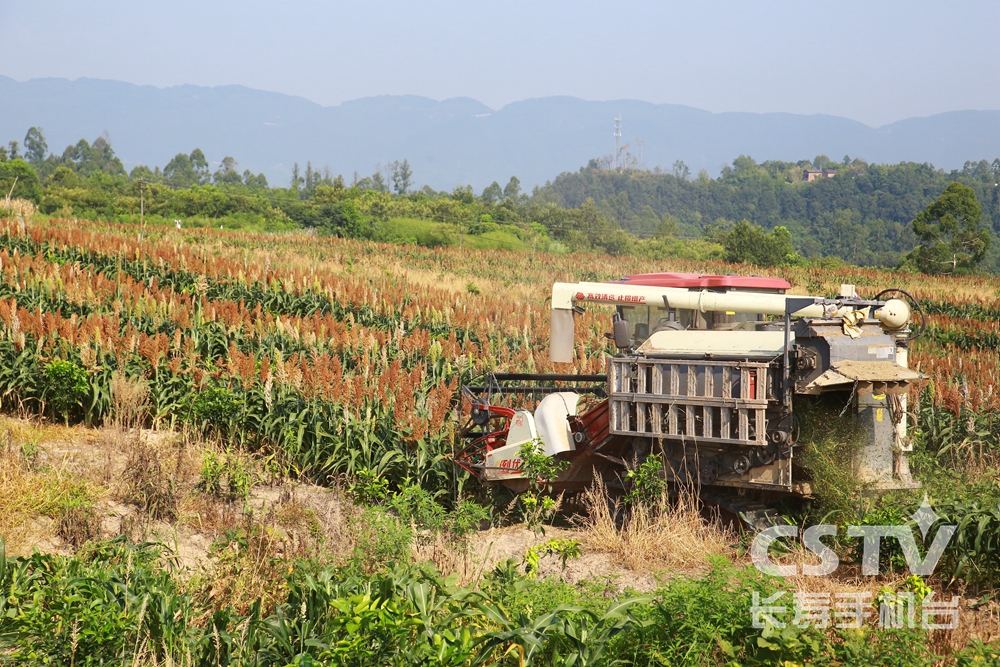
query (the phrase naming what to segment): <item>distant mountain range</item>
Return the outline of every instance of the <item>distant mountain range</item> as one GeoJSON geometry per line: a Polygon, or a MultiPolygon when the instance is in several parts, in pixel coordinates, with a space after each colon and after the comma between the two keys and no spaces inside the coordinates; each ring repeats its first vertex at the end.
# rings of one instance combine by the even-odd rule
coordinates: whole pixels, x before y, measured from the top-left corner
{"type": "Polygon", "coordinates": [[[512,103],[496,111],[469,97],[437,101],[415,95],[368,97],[328,108],[302,98],[238,86],[202,87],[187,85],[163,88],[96,79],[35,79],[22,83],[0,75],[0,141],[22,140],[29,126],[42,126],[51,150],[59,153],[82,137],[92,141],[106,131],[127,170],[138,164],[163,167],[175,153],[201,148],[215,164],[228,155],[236,158],[242,169],[265,173],[273,186],[287,183],[294,162],[328,168],[350,180],[354,174],[371,175],[377,164],[408,158],[416,184],[442,189],[470,183],[478,191],[496,179],[502,185],[516,174],[526,190],[614,151],[613,117],[622,115],[622,142],[631,144],[634,156],[637,136],[643,140],[644,164],[669,169],[676,159],[684,160],[694,174],[704,167],[715,177],[723,164],[744,153],[760,161],[809,159],[821,153],[839,161],[845,154],[872,162],[924,161],[946,169],[960,168],[965,161],[1000,157],[1000,111],[959,111],[903,120],[876,129],[838,116],[777,113],[713,113],[685,106],[626,100],[598,102],[566,97],[547,97],[512,103]]]}

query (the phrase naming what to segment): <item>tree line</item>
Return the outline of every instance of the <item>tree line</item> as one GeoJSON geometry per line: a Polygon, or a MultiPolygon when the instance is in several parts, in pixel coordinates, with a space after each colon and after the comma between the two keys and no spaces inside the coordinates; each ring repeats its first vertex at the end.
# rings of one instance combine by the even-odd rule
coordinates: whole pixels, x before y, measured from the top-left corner
{"type": "MultiPolygon", "coordinates": [[[[28,130],[23,146],[14,140],[0,151],[0,186],[14,187],[14,196],[34,202],[43,214],[120,221],[144,219],[169,223],[176,219],[191,227],[217,223],[227,227],[252,227],[260,229],[313,228],[322,233],[378,240],[396,239],[392,221],[403,218],[432,221],[442,226],[422,233],[413,240],[428,245],[458,243],[464,234],[476,235],[502,229],[543,249],[664,255],[663,242],[642,242],[610,222],[591,201],[573,209],[531,200],[514,175],[502,186],[496,181],[477,194],[470,185],[459,186],[449,191],[436,191],[430,187],[414,188],[414,174],[407,159],[377,165],[373,174],[364,177],[355,172],[350,180],[307,163],[304,169],[295,164],[288,186],[272,186],[263,175],[240,169],[236,159],[227,155],[213,172],[205,153],[197,147],[189,153],[179,153],[161,168],[140,165],[127,172],[105,136],[91,142],[82,139],[58,155],[49,151],[41,127],[28,130]]],[[[720,251],[717,245],[709,243],[680,243],[680,251],[707,254],[720,251]]]]}
{"type": "Polygon", "coordinates": [[[650,258],[722,258],[761,265],[844,262],[947,272],[972,270],[983,261],[991,271],[1000,268],[996,248],[989,245],[990,231],[1000,232],[1000,161],[971,163],[949,174],[925,164],[876,165],[845,157],[840,163],[820,155],[811,161],[758,163],[741,155],[714,180],[704,170],[693,178],[683,161],[674,163],[671,173],[630,168],[618,171],[595,159],[575,173],[564,173],[527,195],[515,175],[503,187],[496,180],[478,194],[468,185],[446,191],[415,187],[413,170],[406,159],[379,164],[369,177],[354,173],[351,181],[308,163],[303,171],[296,162],[288,186],[271,186],[264,175],[241,169],[235,157],[225,156],[214,171],[202,149],[176,154],[163,168],[140,165],[127,172],[106,136],[68,146],[60,155],[50,152],[41,128],[32,127],[23,139],[0,147],[0,189],[35,203],[43,214],[120,221],[143,219],[199,226],[211,224],[272,230],[306,227],[328,234],[377,240],[402,240],[393,230],[402,218],[438,223],[408,239],[426,245],[460,244],[463,235],[481,235],[502,229],[534,247],[554,251],[590,251],[650,258]],[[951,195],[950,209],[965,207],[957,219],[940,212],[929,217],[928,207],[954,182],[967,189],[951,195]],[[810,171],[819,172],[819,179],[808,182],[810,171]],[[973,216],[969,196],[979,213],[973,216]]]}

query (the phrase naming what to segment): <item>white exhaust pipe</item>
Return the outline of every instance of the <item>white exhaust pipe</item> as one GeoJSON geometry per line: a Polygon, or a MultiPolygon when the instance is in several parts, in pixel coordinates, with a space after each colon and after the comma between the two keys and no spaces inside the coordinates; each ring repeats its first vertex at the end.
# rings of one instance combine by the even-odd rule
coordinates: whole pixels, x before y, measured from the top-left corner
{"type": "MultiPolygon", "coordinates": [[[[786,299],[804,297],[793,295],[741,292],[714,292],[706,290],[694,291],[682,288],[655,287],[617,283],[582,283],[554,283],[552,294],[552,325],[550,341],[550,361],[557,363],[572,363],[574,357],[573,306],[575,302],[589,302],[613,305],[644,305],[695,310],[702,312],[714,311],[779,315],[785,315],[786,299]]],[[[824,306],[812,305],[797,311],[792,315],[803,317],[824,317],[824,306]]]]}

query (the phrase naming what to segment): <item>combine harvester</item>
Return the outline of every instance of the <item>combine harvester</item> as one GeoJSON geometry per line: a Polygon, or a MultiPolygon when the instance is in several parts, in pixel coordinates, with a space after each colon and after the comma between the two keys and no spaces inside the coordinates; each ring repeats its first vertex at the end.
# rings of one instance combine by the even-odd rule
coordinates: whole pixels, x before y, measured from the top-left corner
{"type": "Polygon", "coordinates": [[[607,375],[489,374],[481,385],[462,387],[463,398],[471,404],[468,421],[460,431],[464,446],[455,461],[486,485],[503,485],[518,493],[528,488],[518,451],[530,441],[547,455],[567,460],[571,465],[553,483],[557,490],[580,491],[600,476],[611,487],[620,486],[626,467],[638,464],[653,452],[661,454],[667,481],[696,485],[702,498],[758,526],[772,516],[766,504],[779,496],[811,496],[809,472],[797,466],[795,454],[799,428],[794,403],[802,397],[836,394],[844,419],[851,419],[864,436],[852,464],[859,479],[878,489],[916,488],[906,458],[913,445],[907,435],[906,394],[909,384],[923,377],[906,367],[912,310],[906,301],[888,295],[906,296],[922,312],[918,303],[901,289],[884,290],[871,299],[860,298],[852,285],[843,285],[838,299],[786,294],[790,283],[776,278],[658,273],[628,276],[614,283],[557,283],[553,286],[550,357],[556,364],[573,362],[575,317],[584,302],[615,306],[612,328],[617,354],[609,358],[607,375]]]}

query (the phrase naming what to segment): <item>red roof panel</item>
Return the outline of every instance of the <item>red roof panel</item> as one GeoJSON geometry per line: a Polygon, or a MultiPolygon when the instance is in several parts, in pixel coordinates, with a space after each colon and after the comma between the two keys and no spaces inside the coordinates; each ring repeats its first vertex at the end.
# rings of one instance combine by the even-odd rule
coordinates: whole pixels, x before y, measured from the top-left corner
{"type": "Polygon", "coordinates": [[[727,289],[757,289],[786,290],[792,287],[785,279],[758,276],[716,275],[707,275],[691,273],[647,273],[626,276],[619,280],[612,282],[621,283],[627,283],[646,286],[682,288],[727,289]]]}

